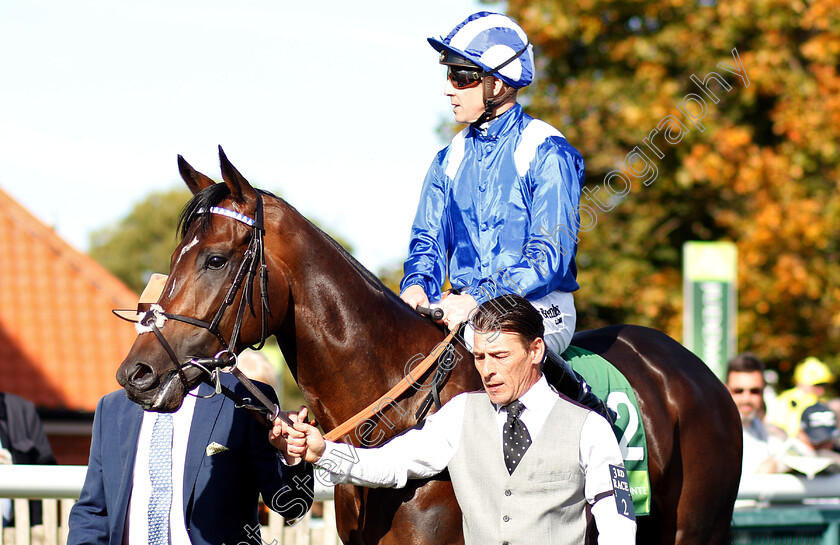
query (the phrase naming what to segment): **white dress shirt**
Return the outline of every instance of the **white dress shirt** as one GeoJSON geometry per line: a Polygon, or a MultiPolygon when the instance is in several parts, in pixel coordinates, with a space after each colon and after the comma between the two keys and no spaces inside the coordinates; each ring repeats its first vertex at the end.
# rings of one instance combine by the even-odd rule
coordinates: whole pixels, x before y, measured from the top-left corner
{"type": "MultiPolygon", "coordinates": [[[[133,485],[128,507],[123,545],[148,545],[148,510],[151,494],[151,482],[149,472],[149,456],[153,426],[159,413],[146,411],[143,418],[138,439],[133,478],[133,485]]],[[[184,470],[188,440],[196,401],[195,395],[186,395],[178,411],[173,414],[172,489],[172,497],[169,528],[171,545],[190,545],[190,541],[184,516],[183,493],[184,470]]],[[[195,394],[198,388],[189,393],[195,394]]]]}
{"type": "MultiPolygon", "coordinates": [[[[444,470],[459,448],[467,395],[461,394],[454,397],[435,413],[427,417],[422,428],[409,431],[376,448],[355,448],[347,444],[328,441],[325,453],[315,465],[334,483],[346,483],[372,487],[404,487],[409,478],[425,478],[433,476],[444,470]]],[[[618,513],[614,495],[604,497],[596,502],[595,496],[613,490],[609,465],[624,466],[618,444],[610,424],[597,413],[591,412],[586,418],[581,431],[579,456],[581,469],[585,476],[584,492],[599,530],[599,545],[612,545],[635,543],[635,523],[618,513]]],[[[542,376],[520,399],[525,407],[519,418],[526,425],[533,442],[538,437],[551,410],[559,398],[556,392],[542,376]]],[[[497,426],[501,444],[503,427],[507,417],[505,407],[497,407],[497,426]]]]}
{"type": "Polygon", "coordinates": [[[743,450],[742,473],[745,475],[757,473],[760,466],[767,460],[774,457],[781,457],[784,449],[784,441],[768,433],[767,429],[763,422],[758,418],[752,418],[748,424],[743,426],[743,450]]]}

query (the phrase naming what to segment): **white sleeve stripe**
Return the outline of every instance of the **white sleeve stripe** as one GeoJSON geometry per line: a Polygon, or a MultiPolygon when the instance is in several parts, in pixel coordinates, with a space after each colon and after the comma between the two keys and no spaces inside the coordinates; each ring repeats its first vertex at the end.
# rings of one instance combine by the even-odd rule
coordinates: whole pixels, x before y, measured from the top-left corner
{"type": "Polygon", "coordinates": [[[546,139],[552,136],[557,136],[565,138],[561,132],[547,123],[537,119],[533,119],[522,132],[521,139],[514,153],[514,160],[518,175],[523,178],[527,172],[534,157],[537,149],[546,139]]]}
{"type": "Polygon", "coordinates": [[[450,144],[449,154],[447,160],[445,175],[453,180],[465,156],[465,141],[466,133],[468,129],[464,129],[455,136],[450,144]]]}

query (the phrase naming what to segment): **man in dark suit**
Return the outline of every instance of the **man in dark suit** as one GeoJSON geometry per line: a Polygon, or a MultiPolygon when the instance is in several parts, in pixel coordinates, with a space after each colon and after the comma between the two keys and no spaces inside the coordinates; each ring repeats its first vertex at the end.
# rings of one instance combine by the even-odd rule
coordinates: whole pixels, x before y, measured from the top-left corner
{"type": "MultiPolygon", "coordinates": [[[[260,493],[267,505],[288,519],[302,517],[311,506],[313,495],[313,470],[311,464],[288,457],[284,459],[269,442],[267,429],[246,410],[236,408],[231,400],[220,395],[205,399],[188,396],[174,417],[174,431],[169,440],[171,475],[166,519],[160,529],[162,541],[152,540],[153,526],[150,509],[154,509],[156,487],[154,474],[149,476],[157,465],[148,443],[155,441],[152,429],[160,413],[146,413],[120,390],[101,398],[96,411],[88,472],[80,498],[71,511],[68,544],[183,543],[222,545],[261,544],[257,508],[260,493]]],[[[246,389],[229,375],[222,373],[222,383],[241,397],[247,397],[246,389]]],[[[276,394],[264,384],[257,383],[268,397],[276,402],[276,394]]],[[[213,391],[209,385],[201,384],[196,394],[205,396],[213,391]]]]}
{"type": "MultiPolygon", "coordinates": [[[[57,464],[40,419],[33,403],[14,394],[0,392],[0,463],[9,464],[57,464]]],[[[40,500],[30,501],[30,523],[35,526],[42,522],[42,510],[40,500]]],[[[2,500],[2,525],[10,525],[12,521],[11,500],[2,500]]]]}

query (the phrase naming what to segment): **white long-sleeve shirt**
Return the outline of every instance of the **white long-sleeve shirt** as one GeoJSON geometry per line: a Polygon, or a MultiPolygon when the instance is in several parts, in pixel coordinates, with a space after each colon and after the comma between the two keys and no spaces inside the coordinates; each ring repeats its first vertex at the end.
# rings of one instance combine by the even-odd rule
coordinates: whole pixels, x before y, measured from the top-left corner
{"type": "MultiPolygon", "coordinates": [[[[427,418],[422,426],[411,430],[376,448],[355,448],[348,444],[327,441],[325,453],[315,465],[319,471],[328,473],[325,480],[371,487],[404,487],[409,478],[425,478],[433,476],[444,470],[459,448],[467,396],[462,394],[453,398],[438,411],[427,418]]],[[[581,469],[585,477],[584,493],[599,530],[599,545],[621,545],[635,543],[635,522],[619,514],[613,494],[596,501],[597,495],[614,490],[609,465],[624,466],[618,444],[610,424],[597,413],[591,412],[586,418],[581,432],[579,456],[581,469]]],[[[520,399],[525,406],[519,418],[526,425],[533,442],[543,431],[550,434],[551,430],[543,430],[544,424],[559,396],[542,376],[520,399]]],[[[507,416],[505,407],[497,407],[496,420],[500,440],[507,416]]]]}

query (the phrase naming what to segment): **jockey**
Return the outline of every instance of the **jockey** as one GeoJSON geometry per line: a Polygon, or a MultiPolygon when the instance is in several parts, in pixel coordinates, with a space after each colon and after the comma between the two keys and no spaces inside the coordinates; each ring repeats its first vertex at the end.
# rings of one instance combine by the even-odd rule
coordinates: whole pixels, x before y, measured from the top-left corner
{"type": "Polygon", "coordinates": [[[796,366],[793,376],[795,387],[781,393],[768,411],[768,420],[781,428],[791,437],[796,437],[801,429],[803,412],[808,408],[818,403],[826,401],[826,389],[834,384],[836,378],[828,366],[818,358],[811,356],[806,358],[796,366]]]}
{"type": "MultiPolygon", "coordinates": [[[[509,16],[479,11],[458,25],[445,38],[428,40],[448,70],[444,93],[451,101],[456,121],[467,126],[436,156],[426,176],[412,230],[400,297],[413,308],[430,305],[430,299],[445,312],[443,320],[451,329],[466,321],[479,304],[509,292],[523,296],[543,315],[548,348],[544,373],[562,393],[606,415],[604,404],[590,392],[588,386],[559,355],[568,347],[575,329],[576,314],[572,292],[578,289],[575,258],[580,223],[579,204],[584,177],[584,159],[557,129],[524,113],[517,101],[517,91],[532,83],[534,72],[533,51],[526,33],[509,16]],[[447,273],[454,290],[446,295],[441,292],[447,273]]],[[[471,331],[465,331],[465,340],[471,346],[471,331]]]]}

